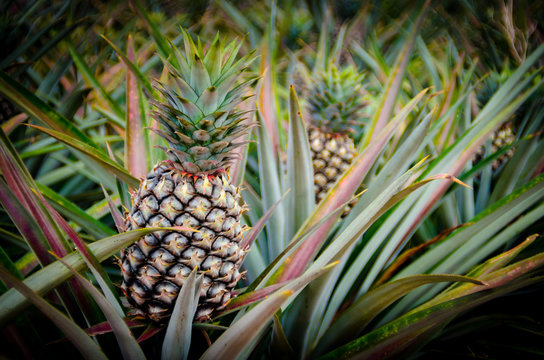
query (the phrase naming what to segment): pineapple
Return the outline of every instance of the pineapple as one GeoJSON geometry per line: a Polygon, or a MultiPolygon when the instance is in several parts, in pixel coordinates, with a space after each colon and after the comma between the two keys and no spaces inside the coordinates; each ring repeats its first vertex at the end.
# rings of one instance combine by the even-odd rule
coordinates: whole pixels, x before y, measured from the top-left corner
{"type": "Polygon", "coordinates": [[[246,142],[238,140],[248,133],[249,127],[245,119],[246,112],[235,110],[246,98],[245,93],[255,77],[243,78],[246,68],[253,59],[252,53],[236,61],[240,45],[235,40],[226,46],[217,37],[206,52],[199,41],[196,45],[187,33],[183,32],[185,54],[174,48],[175,57],[169,59],[167,67],[175,86],[157,85],[166,102],[155,102],[153,116],[163,126],[163,130],[151,129],[168,142],[168,147],[161,147],[170,158],[156,165],[143,181],[132,197],[133,206],[127,216],[128,230],[150,227],[185,226],[195,231],[158,231],[141,239],[121,252],[122,288],[136,315],[158,322],[168,320],[179,292],[191,270],[196,267],[203,280],[196,320],[201,321],[208,319],[214,311],[222,309],[231,296],[231,291],[241,277],[240,266],[246,252],[239,245],[245,229],[239,221],[245,208],[239,204],[241,191],[230,182],[229,165],[237,156],[232,152],[246,142]]]}
{"type": "MultiPolygon", "coordinates": [[[[309,139],[314,171],[314,182],[316,202],[320,202],[340,176],[351,163],[356,154],[354,143],[350,135],[357,126],[361,125],[362,111],[365,106],[361,86],[363,75],[359,74],[353,66],[346,66],[341,71],[332,63],[327,69],[321,71],[311,85],[308,95],[309,139]]],[[[350,210],[347,206],[345,213],[350,210]]]]}
{"type": "MultiPolygon", "coordinates": [[[[498,129],[494,131],[491,137],[491,146],[489,154],[493,154],[501,149],[510,145],[516,140],[516,136],[513,130],[511,122],[507,122],[498,129]]],[[[504,164],[513,156],[515,149],[511,148],[492,162],[492,167],[493,171],[497,170],[504,164]]],[[[473,158],[473,163],[476,164],[482,160],[484,156],[485,152],[485,147],[483,144],[478,150],[475,154],[473,158]]]]}

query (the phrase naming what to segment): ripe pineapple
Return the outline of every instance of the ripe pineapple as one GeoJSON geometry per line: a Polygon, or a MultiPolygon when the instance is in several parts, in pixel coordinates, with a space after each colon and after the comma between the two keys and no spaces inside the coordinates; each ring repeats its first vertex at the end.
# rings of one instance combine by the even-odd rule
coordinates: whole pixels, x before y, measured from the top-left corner
{"type": "MultiPolygon", "coordinates": [[[[355,145],[349,134],[355,132],[354,128],[362,124],[362,111],[365,106],[361,89],[361,84],[363,77],[353,66],[346,66],[341,71],[332,63],[328,69],[322,70],[312,84],[308,93],[309,138],[314,170],[314,183],[317,203],[324,197],[340,176],[351,163],[356,154],[355,145]]],[[[349,206],[345,211],[349,211],[349,206]]]]}
{"type": "Polygon", "coordinates": [[[157,87],[165,99],[165,103],[155,102],[154,117],[165,130],[153,130],[167,141],[168,147],[161,147],[171,158],[156,165],[133,195],[133,206],[127,217],[127,228],[183,226],[192,228],[196,231],[159,231],[142,238],[121,252],[122,287],[129,302],[135,309],[136,314],[157,322],[164,321],[169,317],[178,294],[191,270],[196,266],[204,278],[196,319],[205,320],[216,310],[221,309],[230,298],[232,290],[241,277],[239,269],[246,251],[239,246],[244,229],[239,220],[245,208],[239,204],[240,192],[230,181],[228,166],[234,158],[233,150],[246,143],[237,140],[248,132],[245,116],[247,112],[237,111],[236,107],[247,98],[244,94],[253,78],[241,78],[253,58],[252,53],[235,62],[240,45],[234,42],[226,46],[217,37],[206,52],[198,41],[197,46],[184,31],[185,54],[174,48],[175,57],[169,59],[169,71],[175,85],[171,87],[161,84],[157,87]]]}

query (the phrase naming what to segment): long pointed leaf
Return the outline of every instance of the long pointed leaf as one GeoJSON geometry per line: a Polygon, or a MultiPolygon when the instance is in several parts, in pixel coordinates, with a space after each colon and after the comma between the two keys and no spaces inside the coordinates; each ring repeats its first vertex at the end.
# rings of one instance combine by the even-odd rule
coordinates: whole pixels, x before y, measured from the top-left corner
{"type": "MultiPolygon", "coordinates": [[[[147,171],[146,151],[143,130],[145,126],[145,114],[141,113],[141,101],[142,103],[140,88],[137,82],[131,65],[134,66],[130,60],[134,61],[135,56],[134,53],[132,37],[129,35],[127,50],[127,59],[124,61],[127,67],[126,98],[127,99],[126,106],[125,161],[125,166],[134,177],[139,178],[145,178],[147,171]]],[[[122,56],[123,60],[126,57],[122,56]]]]}
{"type": "Polygon", "coordinates": [[[138,188],[140,182],[130,174],[123,168],[111,160],[102,152],[92,147],[85,143],[57,131],[37,126],[31,126],[33,127],[80,151],[96,161],[106,170],[117,176],[129,186],[133,188],[138,188]]]}
{"type": "MultiPolygon", "coordinates": [[[[257,127],[257,133],[259,157],[259,172],[261,187],[261,191],[264,209],[268,209],[281,198],[280,180],[278,176],[278,168],[275,159],[275,155],[271,138],[269,131],[267,131],[266,124],[260,111],[255,112],[260,126],[257,127]]],[[[284,207],[280,205],[276,211],[270,218],[267,223],[268,251],[269,258],[274,259],[282,251],[285,246],[284,239],[285,218],[284,207]]]]}
{"type": "Polygon", "coordinates": [[[266,212],[253,226],[240,242],[240,248],[244,249],[250,246],[257,237],[260,232],[269,219],[273,216],[274,213],[281,204],[281,203],[286,197],[289,192],[289,189],[285,194],[280,197],[275,203],[270,206],[266,212]]]}
{"type": "Polygon", "coordinates": [[[197,277],[197,268],[195,267],[184,283],[180,291],[173,310],[164,338],[162,350],[161,360],[168,360],[187,359],[191,342],[191,333],[193,320],[196,312],[203,279],[201,276],[197,277]]]}
{"type": "MultiPolygon", "coordinates": [[[[335,186],[318,205],[310,218],[307,219],[305,223],[298,232],[297,236],[311,226],[335,210],[340,205],[349,199],[356,190],[365,174],[371,167],[379,155],[390,138],[394,129],[409,113],[420,100],[427,90],[424,90],[408,103],[384,129],[376,139],[360,154],[353,161],[348,170],[340,177],[335,186]]],[[[328,220],[306,241],[274,275],[274,277],[282,280],[286,280],[302,273],[321,246],[326,239],[327,235],[340,215],[339,213],[336,217],[332,217],[328,220]]]]}
{"type": "Polygon", "coordinates": [[[287,164],[288,187],[291,191],[287,208],[286,230],[285,237],[289,241],[311,213],[315,205],[313,171],[307,131],[303,121],[297,97],[293,86],[291,86],[289,96],[289,138],[287,164]]]}
{"type": "Polygon", "coordinates": [[[113,100],[111,96],[107,92],[102,85],[94,75],[91,70],[85,62],[83,58],[71,44],[68,44],[68,49],[73,59],[75,64],[83,76],[86,81],[92,88],[97,90],[101,97],[107,102],[110,107],[118,117],[122,118],[124,117],[124,113],[119,104],[113,100]]]}
{"type": "Polygon", "coordinates": [[[204,354],[201,359],[203,360],[223,358],[228,359],[234,359],[240,354],[251,344],[254,337],[258,335],[274,314],[290,296],[299,291],[310,282],[332,268],[336,264],[332,264],[316,271],[310,272],[305,275],[293,280],[262,302],[257,305],[252,309],[220,336],[204,354]],[[239,335],[244,333],[244,337],[239,335]]]}
{"type": "Polygon", "coordinates": [[[63,132],[89,144],[90,146],[97,147],[96,144],[68,120],[49,106],[43,101],[33,94],[0,70],[0,91],[8,98],[29,114],[45,124],[58,131],[63,132]]]}
{"type": "MultiPolygon", "coordinates": [[[[61,259],[58,260],[65,265],[75,277],[78,282],[88,291],[97,303],[107,319],[116,338],[124,359],[128,360],[135,359],[145,360],[145,355],[133,336],[129,328],[123,319],[119,314],[115,306],[86,279],[82,277],[79,273],[61,259]]],[[[119,306],[118,302],[116,305],[119,306]]]]}
{"type": "Polygon", "coordinates": [[[366,147],[369,143],[372,135],[380,132],[384,127],[391,116],[400,90],[405,70],[411,55],[412,50],[427,9],[431,0],[427,0],[422,9],[415,23],[402,51],[399,55],[395,66],[382,93],[380,102],[377,108],[379,109],[372,120],[370,127],[371,130],[365,133],[365,137],[361,143],[360,148],[366,147]]]}
{"type": "MultiPolygon", "coordinates": [[[[89,244],[89,248],[99,261],[103,261],[116,253],[121,249],[130,245],[141,237],[154,231],[167,230],[179,231],[181,228],[145,228],[143,229],[135,230],[109,237],[89,244]]],[[[39,295],[43,295],[71,277],[71,272],[60,262],[56,261],[47,266],[26,278],[23,283],[39,295]]],[[[4,324],[11,318],[28,305],[28,300],[18,292],[12,288],[0,297],[0,325],[4,324]]],[[[78,252],[73,252],[62,258],[65,262],[77,271],[82,271],[85,267],[85,262],[82,257],[78,252]]]]}
{"type": "Polygon", "coordinates": [[[321,338],[315,351],[316,355],[322,354],[324,351],[356,337],[376,316],[388,306],[414,289],[426,284],[438,282],[468,282],[480,285],[485,285],[485,283],[475,279],[463,276],[455,275],[439,275],[415,275],[403,278],[383,285],[369,292],[360,298],[341,314],[329,328],[321,338]]]}
{"type": "Polygon", "coordinates": [[[4,268],[0,267],[0,276],[4,281],[13,286],[12,290],[23,296],[31,302],[37,307],[58,327],[59,327],[80,351],[84,358],[89,359],[107,359],[101,349],[86,333],[62,313],[49,304],[22,282],[9,273],[4,268]]]}

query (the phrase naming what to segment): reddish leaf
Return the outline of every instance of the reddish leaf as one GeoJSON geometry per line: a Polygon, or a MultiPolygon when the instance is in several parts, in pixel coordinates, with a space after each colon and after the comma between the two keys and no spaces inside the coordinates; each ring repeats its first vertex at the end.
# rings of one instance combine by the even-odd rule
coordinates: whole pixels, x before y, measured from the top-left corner
{"type": "MultiPolygon", "coordinates": [[[[134,177],[139,178],[143,178],[147,175],[146,154],[146,150],[143,133],[144,123],[144,119],[140,110],[140,98],[141,94],[136,77],[127,64],[127,70],[126,97],[127,101],[126,116],[125,155],[125,166],[134,177]]],[[[133,46],[132,36],[129,34],[127,49],[127,55],[129,60],[133,62],[135,58],[133,46]]]]}

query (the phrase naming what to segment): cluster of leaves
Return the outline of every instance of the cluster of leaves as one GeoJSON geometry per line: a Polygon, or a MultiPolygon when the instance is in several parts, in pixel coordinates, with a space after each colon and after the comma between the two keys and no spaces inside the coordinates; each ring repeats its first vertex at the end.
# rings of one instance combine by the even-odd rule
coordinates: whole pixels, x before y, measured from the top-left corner
{"type": "Polygon", "coordinates": [[[485,97],[479,93],[489,67],[464,46],[467,56],[446,32],[430,37],[434,25],[425,14],[440,20],[441,9],[427,5],[407,8],[404,16],[383,17],[388,2],[338,14],[352,20],[340,27],[323,7],[289,2],[280,8],[273,0],[257,6],[217,0],[198,19],[189,11],[166,17],[160,8],[134,2],[94,8],[75,1],[47,6],[38,1],[11,13],[23,38],[10,57],[1,62],[0,93],[22,112],[3,124],[0,134],[0,223],[0,277],[5,284],[0,290],[0,321],[4,333],[2,350],[13,356],[57,357],[60,352],[93,358],[123,356],[127,358],[246,358],[269,356],[284,358],[382,358],[416,353],[441,332],[470,331],[470,325],[447,326],[459,315],[506,294],[541,285],[544,254],[539,236],[544,215],[544,140],[540,131],[544,126],[540,63],[544,48],[528,46],[518,62],[502,62],[495,86],[485,97]],[[243,51],[259,48],[261,81],[255,90],[253,144],[242,153],[241,161],[230,169],[233,180],[243,187],[243,197],[250,209],[243,221],[252,227],[243,241],[254,244],[245,261],[246,279],[225,312],[206,324],[192,324],[200,279],[193,273],[180,293],[172,319],[166,329],[127,319],[117,287],[119,273],[112,256],[153,229],[123,232],[122,208],[130,208],[129,190],[138,187],[141,176],[165,155],[154,147],[163,141],[145,128],[156,126],[148,115],[150,99],[162,100],[151,80],[166,81],[163,64],[182,41],[181,23],[210,41],[218,28],[227,36],[248,35],[243,51]],[[359,136],[357,157],[322,202],[314,204],[313,172],[307,138],[304,102],[298,100],[297,62],[314,66],[338,51],[366,74],[370,118],[359,136]],[[488,138],[507,121],[514,123],[516,141],[492,154],[488,138]],[[515,148],[514,156],[498,171],[492,169],[493,160],[515,148]],[[348,217],[340,218],[344,207],[355,195],[359,200],[348,217]],[[488,151],[478,163],[471,160],[482,147],[488,151]],[[362,183],[367,191],[356,194],[362,183]]]}

